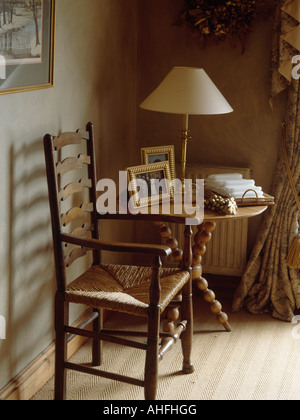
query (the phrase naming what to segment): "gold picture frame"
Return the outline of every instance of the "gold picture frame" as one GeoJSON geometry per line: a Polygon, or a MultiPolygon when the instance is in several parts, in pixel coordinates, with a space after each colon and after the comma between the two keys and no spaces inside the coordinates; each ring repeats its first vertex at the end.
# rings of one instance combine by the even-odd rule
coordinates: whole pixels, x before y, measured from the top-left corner
{"type": "Polygon", "coordinates": [[[56,0],[37,0],[34,2],[23,1],[17,2],[10,2],[8,11],[11,21],[6,32],[5,31],[0,34],[0,95],[30,91],[49,88],[54,86],[54,65],[55,43],[55,26],[56,0]],[[1,36],[4,40],[8,33],[15,33],[16,35],[10,39],[10,45],[3,41],[1,43],[1,36]]]}
{"type": "Polygon", "coordinates": [[[171,175],[169,163],[165,161],[157,163],[136,166],[127,168],[129,197],[133,200],[133,206],[134,208],[147,206],[160,203],[166,200],[171,200],[174,198],[173,189],[170,187],[171,175]],[[145,181],[146,185],[142,182],[139,185],[139,180],[145,181]],[[163,179],[167,182],[162,183],[163,179]],[[157,187],[159,188],[157,192],[157,187]]]}
{"type": "Polygon", "coordinates": [[[175,179],[175,171],[176,173],[175,166],[175,149],[173,145],[169,145],[165,146],[162,146],[142,148],[141,151],[141,159],[142,165],[145,165],[154,163],[167,161],[169,164],[171,175],[171,180],[175,179]]]}

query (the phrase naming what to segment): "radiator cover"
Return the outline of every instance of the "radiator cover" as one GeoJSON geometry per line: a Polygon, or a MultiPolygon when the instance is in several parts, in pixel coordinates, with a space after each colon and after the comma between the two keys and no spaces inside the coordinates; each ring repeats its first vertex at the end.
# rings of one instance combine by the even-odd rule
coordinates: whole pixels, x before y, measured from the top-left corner
{"type": "MultiPolygon", "coordinates": [[[[203,265],[203,273],[241,277],[247,261],[248,219],[241,220],[218,222],[215,231],[213,232],[212,239],[206,246],[207,250],[203,258],[202,267],[203,265]]],[[[216,167],[211,166],[193,165],[188,165],[186,169],[186,179],[191,179],[194,181],[197,179],[204,179],[211,174],[224,173],[241,173],[246,180],[251,178],[251,168],[224,167],[220,166],[216,167]]],[[[176,224],[171,224],[172,236],[177,238],[180,248],[183,249],[183,226],[176,224]]]]}

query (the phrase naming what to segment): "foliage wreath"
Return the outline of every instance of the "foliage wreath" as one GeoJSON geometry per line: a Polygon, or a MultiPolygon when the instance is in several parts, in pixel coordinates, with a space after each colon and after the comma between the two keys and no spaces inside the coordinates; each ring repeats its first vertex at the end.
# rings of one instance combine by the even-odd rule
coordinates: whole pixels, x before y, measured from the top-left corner
{"type": "Polygon", "coordinates": [[[228,40],[233,47],[234,45],[234,39],[237,38],[240,40],[244,52],[246,37],[251,31],[251,27],[259,12],[263,11],[263,6],[265,6],[265,1],[261,0],[185,0],[185,8],[181,13],[178,22],[179,25],[189,27],[195,34],[199,34],[204,41],[211,39],[217,41],[228,40]]]}

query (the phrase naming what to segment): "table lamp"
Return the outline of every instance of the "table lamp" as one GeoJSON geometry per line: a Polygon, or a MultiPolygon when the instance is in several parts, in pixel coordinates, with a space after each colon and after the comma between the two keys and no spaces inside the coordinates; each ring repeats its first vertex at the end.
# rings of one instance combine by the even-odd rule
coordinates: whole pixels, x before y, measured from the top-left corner
{"type": "Polygon", "coordinates": [[[182,146],[181,171],[181,179],[183,187],[186,173],[187,149],[188,140],[190,139],[189,120],[189,115],[209,115],[224,114],[233,112],[233,110],[221,93],[211,80],[204,70],[200,68],[182,67],[174,67],[160,84],[140,105],[141,108],[148,110],[166,113],[177,114],[183,115],[182,146]]]}

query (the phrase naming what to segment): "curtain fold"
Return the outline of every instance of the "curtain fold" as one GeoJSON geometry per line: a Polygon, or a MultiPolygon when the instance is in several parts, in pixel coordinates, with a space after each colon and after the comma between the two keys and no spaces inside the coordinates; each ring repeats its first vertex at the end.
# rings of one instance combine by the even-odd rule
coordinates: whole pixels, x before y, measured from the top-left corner
{"type": "MultiPolygon", "coordinates": [[[[272,194],[275,198],[275,205],[268,209],[259,228],[257,238],[240,284],[235,294],[232,311],[238,311],[244,306],[253,314],[271,313],[273,317],[285,321],[292,321],[295,309],[300,307],[300,272],[287,266],[286,261],[287,255],[295,235],[298,231],[298,210],[289,183],[284,160],[280,155],[273,181],[272,194]]],[[[280,0],[276,13],[272,51],[272,71],[270,101],[272,107],[276,97],[282,91],[287,90],[287,99],[285,120],[287,136],[287,150],[294,182],[299,192],[300,180],[300,82],[292,77],[292,58],[300,53],[295,47],[299,41],[300,33],[300,0],[280,0]]],[[[279,125],[278,130],[282,130],[279,125]]]]}

